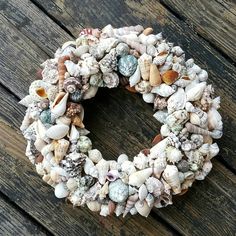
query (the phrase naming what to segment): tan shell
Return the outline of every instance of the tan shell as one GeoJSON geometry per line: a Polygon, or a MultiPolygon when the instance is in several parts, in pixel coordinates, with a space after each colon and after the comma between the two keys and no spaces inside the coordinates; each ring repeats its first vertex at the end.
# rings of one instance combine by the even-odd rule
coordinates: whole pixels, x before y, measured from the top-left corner
{"type": "Polygon", "coordinates": [[[147,217],[149,214],[152,208],[153,207],[151,207],[147,204],[146,200],[142,201],[138,200],[140,201],[138,201],[135,203],[135,207],[140,215],[145,216],[143,217],[147,217]]]}
{"type": "Polygon", "coordinates": [[[160,73],[156,65],[155,64],[151,64],[150,67],[150,79],[149,79],[151,87],[152,86],[159,86],[162,82],[161,78],[160,73]]]}
{"type": "Polygon", "coordinates": [[[145,53],[138,59],[139,68],[140,66],[141,77],[145,80],[149,80],[150,72],[150,66],[152,62],[152,57],[149,55],[145,53]]]}
{"type": "Polygon", "coordinates": [[[59,139],[61,140],[54,141],[54,159],[56,163],[59,163],[63,158],[66,154],[69,147],[69,143],[70,144],[68,140],[64,139],[59,139]]]}
{"type": "Polygon", "coordinates": [[[171,85],[172,84],[177,80],[179,76],[178,72],[177,72],[173,70],[169,70],[167,71],[162,74],[162,78],[163,82],[167,84],[167,85],[171,85]]]}
{"type": "Polygon", "coordinates": [[[149,27],[147,28],[145,28],[142,33],[147,36],[148,35],[152,33],[153,32],[153,28],[149,27]]]}

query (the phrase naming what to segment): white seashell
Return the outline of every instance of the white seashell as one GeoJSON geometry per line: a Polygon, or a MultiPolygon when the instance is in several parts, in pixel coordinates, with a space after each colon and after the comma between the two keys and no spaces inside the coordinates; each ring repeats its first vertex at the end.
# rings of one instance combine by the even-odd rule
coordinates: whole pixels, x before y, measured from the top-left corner
{"type": "Polygon", "coordinates": [[[220,107],[220,97],[217,97],[213,99],[212,102],[212,107],[216,109],[219,109],[220,107]]]}
{"type": "Polygon", "coordinates": [[[52,180],[53,181],[57,183],[59,183],[68,179],[68,174],[63,168],[59,167],[54,167],[52,168],[51,169],[50,176],[52,180]]]}
{"type": "Polygon", "coordinates": [[[150,70],[150,66],[152,62],[152,57],[149,55],[145,53],[141,55],[138,60],[138,64],[140,69],[141,75],[141,77],[145,80],[149,80],[150,70]]]}
{"type": "Polygon", "coordinates": [[[215,108],[211,108],[208,112],[207,117],[208,115],[208,126],[209,130],[214,130],[214,129],[218,130],[222,130],[223,128],[222,118],[220,114],[215,108]]]}
{"type": "Polygon", "coordinates": [[[121,215],[121,213],[122,215],[125,209],[125,206],[120,204],[117,204],[115,211],[115,213],[117,217],[121,215]]]}
{"type": "Polygon", "coordinates": [[[47,155],[48,154],[52,151],[54,150],[54,145],[51,143],[45,146],[41,149],[41,153],[45,158],[47,155]]]}
{"type": "Polygon", "coordinates": [[[188,171],[184,173],[184,178],[186,179],[190,179],[194,178],[194,174],[195,176],[194,172],[190,171],[188,171]]]}
{"type": "Polygon", "coordinates": [[[148,191],[145,184],[142,184],[139,189],[139,194],[138,192],[139,196],[139,200],[142,201],[147,197],[148,191]]]}
{"type": "Polygon", "coordinates": [[[171,50],[171,52],[178,56],[178,57],[182,55],[184,53],[183,49],[179,46],[174,46],[171,50]]]}
{"type": "Polygon", "coordinates": [[[133,215],[137,214],[138,212],[136,208],[134,207],[130,209],[130,214],[133,215]]]}
{"type": "Polygon", "coordinates": [[[166,61],[159,69],[161,75],[162,74],[167,71],[171,69],[173,64],[171,61],[167,61],[167,58],[166,61]]]}
{"type": "Polygon", "coordinates": [[[46,136],[49,138],[53,139],[58,140],[64,137],[65,137],[69,130],[69,127],[66,125],[61,124],[59,125],[55,125],[50,127],[46,132],[46,136]]]}
{"type": "Polygon", "coordinates": [[[150,158],[154,159],[160,157],[162,157],[166,155],[166,150],[168,143],[168,138],[166,138],[162,140],[151,148],[150,151],[150,155],[149,153],[150,158]]]}
{"type": "Polygon", "coordinates": [[[143,217],[147,217],[149,214],[152,208],[153,207],[149,207],[146,201],[147,200],[141,201],[140,200],[135,203],[135,207],[140,215],[145,216],[143,217]]]}
{"type": "Polygon", "coordinates": [[[99,182],[103,185],[105,184],[106,178],[109,168],[109,162],[103,159],[101,159],[96,165],[96,167],[98,171],[98,178],[99,182]]]}
{"type": "Polygon", "coordinates": [[[107,73],[103,74],[103,79],[105,83],[105,86],[109,88],[113,88],[118,86],[119,82],[119,78],[117,74],[118,73],[112,72],[111,73],[107,73]]]}
{"type": "Polygon", "coordinates": [[[100,215],[105,217],[109,215],[110,214],[109,207],[110,206],[106,205],[102,204],[101,206],[100,215]]]}
{"type": "Polygon", "coordinates": [[[189,112],[195,112],[196,110],[196,109],[191,102],[186,102],[185,107],[186,111],[189,112]]]}
{"type": "Polygon", "coordinates": [[[139,83],[141,79],[141,74],[139,65],[137,65],[137,67],[133,75],[130,76],[129,81],[130,86],[132,87],[139,83]]]}
{"type": "Polygon", "coordinates": [[[156,178],[154,177],[149,177],[146,181],[145,183],[147,188],[148,192],[153,194],[155,197],[159,197],[163,192],[164,190],[164,186],[162,182],[156,178]]]}
{"type": "Polygon", "coordinates": [[[164,54],[158,55],[153,59],[153,64],[159,65],[163,65],[165,62],[167,58],[168,54],[168,53],[164,54]]]}
{"type": "Polygon", "coordinates": [[[35,148],[40,152],[42,151],[42,150],[47,144],[44,140],[39,137],[37,137],[35,142],[34,143],[35,148]]]}
{"type": "Polygon", "coordinates": [[[154,202],[155,200],[152,194],[148,193],[148,194],[145,200],[146,200],[147,203],[149,207],[153,207],[154,202]]]}
{"type": "Polygon", "coordinates": [[[160,177],[162,173],[166,167],[167,164],[166,157],[162,155],[163,156],[160,156],[154,160],[153,172],[155,177],[160,178],[160,177]]]}
{"type": "Polygon", "coordinates": [[[205,70],[201,70],[198,75],[199,80],[202,82],[206,81],[208,78],[208,72],[205,70]]]}
{"type": "Polygon", "coordinates": [[[90,86],[88,90],[86,90],[86,92],[84,94],[83,98],[84,100],[92,98],[95,96],[98,90],[98,87],[96,86],[90,86]]]}
{"type": "Polygon", "coordinates": [[[192,70],[197,74],[199,74],[201,71],[202,70],[198,65],[194,64],[192,67],[192,70]]]}
{"type": "Polygon", "coordinates": [[[183,172],[179,172],[179,177],[181,185],[183,183],[185,179],[184,174],[183,172]]]}
{"type": "Polygon", "coordinates": [[[222,130],[213,130],[210,134],[212,138],[217,139],[221,138],[223,134],[222,130]]]}
{"type": "Polygon", "coordinates": [[[70,132],[69,139],[71,143],[76,143],[78,140],[80,136],[80,134],[76,127],[73,125],[72,124],[70,132]]]}
{"type": "Polygon", "coordinates": [[[132,173],[129,177],[129,185],[140,187],[145,181],[152,173],[152,168],[148,168],[132,173]]]}
{"type": "Polygon", "coordinates": [[[68,196],[69,194],[69,193],[66,188],[66,185],[64,183],[60,183],[55,186],[55,190],[54,192],[56,197],[59,198],[64,198],[68,196]]]}
{"type": "Polygon", "coordinates": [[[193,113],[190,113],[190,122],[195,125],[197,125],[203,128],[205,128],[206,127],[208,122],[208,118],[207,113],[199,109],[195,109],[197,110],[193,113]]]}
{"type": "Polygon", "coordinates": [[[168,114],[167,110],[161,110],[157,111],[156,113],[154,113],[153,117],[157,119],[160,123],[165,123],[166,117],[167,119],[168,114]]]}
{"type": "Polygon", "coordinates": [[[180,110],[184,108],[186,103],[186,95],[184,91],[184,89],[180,88],[178,88],[177,92],[176,92],[172,95],[170,97],[167,102],[168,105],[167,106],[168,112],[169,114],[177,110],[180,110]]]}
{"type": "Polygon", "coordinates": [[[204,90],[206,87],[206,82],[202,82],[198,84],[192,88],[187,91],[186,90],[187,101],[196,101],[200,99],[202,95],[204,90]]]}
{"type": "Polygon", "coordinates": [[[191,83],[191,80],[188,80],[182,79],[181,78],[179,79],[173,84],[176,85],[179,87],[185,88],[187,86],[191,83]]]}
{"type": "Polygon", "coordinates": [[[70,75],[70,76],[77,77],[80,75],[80,68],[78,64],[76,64],[73,62],[69,60],[66,60],[64,63],[66,67],[67,71],[70,75]]]}
{"type": "Polygon", "coordinates": [[[204,143],[198,150],[200,150],[198,151],[204,155],[207,155],[209,152],[210,145],[208,143],[204,143]]]}
{"type": "Polygon", "coordinates": [[[174,192],[175,193],[177,194],[181,192],[181,189],[179,176],[177,167],[174,165],[167,165],[163,173],[163,177],[165,180],[171,187],[174,192]]]}
{"type": "Polygon", "coordinates": [[[107,175],[107,179],[109,182],[113,182],[114,181],[118,178],[119,178],[119,174],[118,170],[110,170],[107,175]]]}
{"type": "Polygon", "coordinates": [[[180,161],[181,160],[183,155],[180,150],[172,146],[170,146],[166,148],[166,152],[167,158],[168,161],[173,163],[173,164],[180,161]]]}
{"type": "Polygon", "coordinates": [[[66,183],[66,187],[70,190],[68,191],[75,191],[76,189],[77,187],[78,189],[78,184],[75,178],[69,178],[66,183]]]}
{"type": "Polygon", "coordinates": [[[88,158],[86,158],[84,166],[84,172],[88,175],[90,175],[95,178],[98,178],[98,171],[94,164],[92,160],[88,158]]]}
{"type": "Polygon", "coordinates": [[[32,82],[29,88],[29,93],[30,97],[34,100],[32,101],[39,101],[44,99],[47,98],[47,91],[50,85],[50,84],[47,83],[41,80],[36,80],[32,82]],[[42,96],[41,93],[39,93],[39,91],[42,92],[42,96]]]}
{"type": "Polygon", "coordinates": [[[194,60],[195,59],[192,58],[188,59],[185,63],[187,68],[191,68],[194,64],[194,60]]]}
{"type": "Polygon", "coordinates": [[[109,196],[112,201],[119,203],[125,202],[129,195],[129,190],[128,185],[124,183],[120,178],[109,184],[109,196]]]}
{"type": "Polygon", "coordinates": [[[133,162],[134,166],[139,169],[142,170],[140,169],[144,169],[148,167],[148,159],[146,155],[145,155],[141,152],[136,156],[134,157],[133,162]]]}
{"type": "Polygon", "coordinates": [[[59,124],[57,125],[62,124],[69,126],[71,123],[71,119],[67,117],[64,115],[56,119],[56,124],[59,124]]]}
{"type": "Polygon", "coordinates": [[[154,103],[155,95],[152,93],[144,93],[143,95],[142,93],[143,100],[147,103],[154,103]]]}
{"type": "Polygon", "coordinates": [[[27,107],[33,102],[33,98],[29,95],[26,96],[22,99],[19,101],[19,105],[20,104],[24,106],[27,107]]]}
{"type": "Polygon", "coordinates": [[[121,165],[121,170],[129,175],[135,172],[136,172],[136,168],[134,167],[134,163],[130,161],[124,161],[121,165]]]}
{"type": "Polygon", "coordinates": [[[157,50],[155,46],[151,45],[147,45],[146,53],[151,56],[154,57],[157,55],[157,50]]]}
{"type": "Polygon", "coordinates": [[[109,161],[110,169],[111,170],[118,170],[118,164],[115,160],[111,160],[109,161]]]}
{"type": "Polygon", "coordinates": [[[204,180],[207,175],[208,175],[212,168],[212,163],[209,161],[205,161],[207,162],[204,162],[202,169],[202,170],[197,172],[195,177],[197,181],[198,180],[204,180]]]}
{"type": "Polygon", "coordinates": [[[210,145],[209,148],[209,155],[210,159],[216,156],[219,152],[219,148],[217,144],[218,143],[214,143],[210,145]]]}
{"type": "Polygon", "coordinates": [[[164,52],[168,52],[170,48],[168,44],[165,42],[163,42],[159,44],[157,48],[158,52],[160,53],[164,52]]]}
{"type": "Polygon", "coordinates": [[[167,124],[165,124],[161,126],[160,132],[163,137],[165,137],[169,136],[170,132],[171,132],[167,124]]]}
{"type": "Polygon", "coordinates": [[[128,161],[128,156],[126,154],[122,154],[118,157],[117,161],[119,165],[120,164],[121,165],[124,161],[128,161]]]}
{"type": "Polygon", "coordinates": [[[88,52],[89,52],[89,45],[81,45],[75,49],[73,53],[74,53],[75,56],[80,57],[84,54],[88,52]]]}
{"type": "Polygon", "coordinates": [[[88,151],[88,156],[94,163],[98,163],[102,158],[102,156],[101,152],[97,149],[93,149],[88,151]]]}
{"type": "Polygon", "coordinates": [[[109,192],[109,186],[108,188],[109,182],[107,181],[102,187],[99,192],[99,197],[101,200],[105,199],[107,195],[109,192]]]}
{"type": "Polygon", "coordinates": [[[155,93],[163,97],[168,97],[174,93],[175,91],[172,87],[164,83],[163,83],[159,86],[154,87],[151,91],[151,93],[155,93]]]}
{"type": "Polygon", "coordinates": [[[101,210],[101,203],[100,203],[97,201],[90,201],[86,203],[87,207],[92,211],[95,212],[97,212],[101,210]]]}
{"type": "Polygon", "coordinates": [[[51,109],[51,116],[52,114],[53,118],[57,118],[61,116],[65,113],[66,109],[67,102],[68,96],[70,94],[62,92],[60,93],[59,93],[52,104],[51,109]]]}

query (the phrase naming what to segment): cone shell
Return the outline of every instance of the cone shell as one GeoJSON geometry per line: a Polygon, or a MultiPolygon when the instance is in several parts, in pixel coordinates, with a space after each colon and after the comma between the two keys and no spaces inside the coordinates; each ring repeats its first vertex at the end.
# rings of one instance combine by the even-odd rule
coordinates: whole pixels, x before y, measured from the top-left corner
{"type": "Polygon", "coordinates": [[[150,67],[150,79],[149,79],[151,87],[152,86],[159,86],[162,82],[160,73],[156,65],[155,64],[151,64],[150,67]]]}
{"type": "Polygon", "coordinates": [[[149,80],[150,72],[150,66],[152,61],[152,57],[149,55],[145,53],[146,54],[144,54],[138,59],[138,63],[140,68],[141,73],[141,77],[145,80],[149,80]]]}
{"type": "Polygon", "coordinates": [[[145,181],[152,173],[152,168],[148,168],[132,173],[129,177],[129,185],[140,187],[145,181]]]}
{"type": "Polygon", "coordinates": [[[101,184],[105,184],[106,178],[109,168],[109,162],[103,159],[102,159],[97,163],[96,167],[98,171],[98,179],[101,184]]]}
{"type": "Polygon", "coordinates": [[[177,72],[173,70],[169,70],[167,71],[162,74],[162,78],[163,82],[167,84],[167,85],[171,85],[172,84],[177,80],[179,76],[178,72],[177,72]]]}

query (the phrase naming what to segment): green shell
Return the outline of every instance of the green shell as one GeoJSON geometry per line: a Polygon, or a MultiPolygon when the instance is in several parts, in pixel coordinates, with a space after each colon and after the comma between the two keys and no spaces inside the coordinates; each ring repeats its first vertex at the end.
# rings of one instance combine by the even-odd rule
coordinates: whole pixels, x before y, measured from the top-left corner
{"type": "Polygon", "coordinates": [[[132,55],[127,55],[122,57],[121,57],[118,63],[118,69],[121,74],[127,77],[129,77],[134,74],[135,71],[137,67],[138,63],[137,59],[132,55]]]}
{"type": "Polygon", "coordinates": [[[42,111],[39,118],[40,118],[41,122],[45,124],[48,123],[48,124],[52,123],[51,114],[50,109],[48,109],[43,111],[42,111]]]}
{"type": "Polygon", "coordinates": [[[86,153],[90,150],[92,149],[92,143],[90,139],[86,136],[80,136],[80,137],[77,144],[77,148],[79,152],[86,153]]]}

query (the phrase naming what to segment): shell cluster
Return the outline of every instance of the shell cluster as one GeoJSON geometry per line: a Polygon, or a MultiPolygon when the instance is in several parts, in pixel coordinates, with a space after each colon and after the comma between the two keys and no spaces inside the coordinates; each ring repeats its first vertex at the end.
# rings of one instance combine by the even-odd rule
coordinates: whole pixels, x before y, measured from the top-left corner
{"type": "Polygon", "coordinates": [[[84,29],[76,40],[67,42],[57,50],[53,59],[46,60],[42,65],[42,79],[34,81],[30,86],[28,95],[19,102],[28,108],[21,126],[21,130],[27,142],[26,155],[35,166],[37,171],[45,182],[54,187],[56,197],[69,199],[74,206],[80,206],[87,205],[90,210],[100,212],[100,215],[105,216],[115,213],[117,216],[138,213],[143,216],[147,217],[153,207],[162,208],[172,203],[172,195],[184,194],[195,180],[203,180],[212,168],[211,159],[219,153],[218,145],[212,140],[221,138],[223,126],[221,116],[217,110],[220,106],[220,97],[213,98],[214,90],[212,86],[207,84],[208,73],[197,65],[192,58],[185,61],[185,55],[183,50],[164,39],[161,33],[154,34],[152,28],[144,29],[141,25],[119,28],[114,28],[109,24],[101,30],[97,29],[84,29]],[[121,154],[116,161],[108,161],[104,159],[100,151],[92,148],[92,143],[88,136],[89,132],[83,124],[84,112],[82,104],[84,100],[94,97],[99,87],[113,88],[123,83],[129,91],[140,93],[145,102],[153,104],[155,118],[162,123],[160,134],[155,137],[153,147],[142,151],[130,160],[127,155],[121,154]]]}

